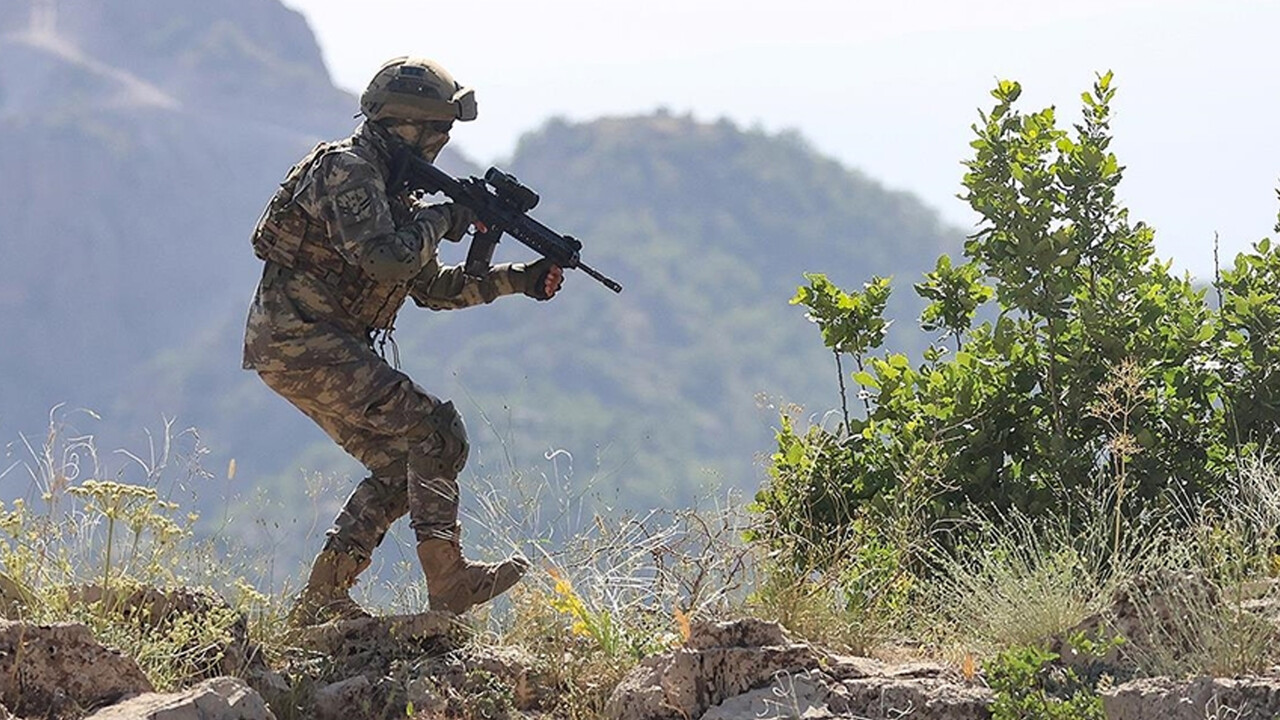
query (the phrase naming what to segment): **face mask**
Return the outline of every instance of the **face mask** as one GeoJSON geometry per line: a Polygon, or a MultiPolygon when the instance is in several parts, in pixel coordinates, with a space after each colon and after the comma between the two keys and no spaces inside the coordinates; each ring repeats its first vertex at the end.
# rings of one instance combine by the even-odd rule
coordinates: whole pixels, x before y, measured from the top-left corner
{"type": "Polygon", "coordinates": [[[428,122],[403,122],[392,125],[388,129],[406,144],[413,148],[426,160],[433,162],[450,139],[448,133],[451,123],[430,121],[428,122]]]}
{"type": "Polygon", "coordinates": [[[446,134],[424,131],[420,137],[416,146],[421,156],[430,162],[434,162],[438,155],[449,140],[449,136],[446,134]]]}

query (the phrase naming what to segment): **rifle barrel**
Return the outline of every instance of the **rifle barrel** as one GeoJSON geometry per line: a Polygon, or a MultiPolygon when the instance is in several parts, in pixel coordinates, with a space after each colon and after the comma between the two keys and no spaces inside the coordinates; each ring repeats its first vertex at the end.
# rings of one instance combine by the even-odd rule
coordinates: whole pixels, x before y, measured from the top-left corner
{"type": "Polygon", "coordinates": [[[591,277],[597,280],[615,293],[621,293],[622,287],[619,283],[611,279],[582,262],[578,262],[577,268],[585,272],[591,277]]]}

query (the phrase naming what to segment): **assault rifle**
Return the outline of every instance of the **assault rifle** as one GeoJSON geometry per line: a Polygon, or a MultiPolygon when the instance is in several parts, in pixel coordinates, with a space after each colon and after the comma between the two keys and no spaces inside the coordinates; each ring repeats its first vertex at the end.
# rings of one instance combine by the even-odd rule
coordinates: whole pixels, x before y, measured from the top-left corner
{"type": "Polygon", "coordinates": [[[428,194],[442,193],[453,201],[474,211],[478,219],[476,232],[467,256],[464,272],[471,277],[482,277],[489,271],[495,247],[505,232],[560,267],[581,270],[616,293],[621,293],[622,285],[580,261],[582,242],[572,236],[560,234],[527,215],[540,201],[539,195],[511,175],[491,166],[483,179],[474,176],[457,180],[413,152],[401,152],[399,161],[402,165],[397,174],[405,191],[422,191],[428,194]]]}

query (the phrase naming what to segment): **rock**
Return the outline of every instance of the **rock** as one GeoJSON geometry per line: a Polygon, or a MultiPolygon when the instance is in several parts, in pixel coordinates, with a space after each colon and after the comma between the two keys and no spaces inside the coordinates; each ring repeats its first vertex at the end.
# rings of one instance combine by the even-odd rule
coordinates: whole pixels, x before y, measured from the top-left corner
{"type": "Polygon", "coordinates": [[[444,689],[436,679],[425,675],[412,681],[407,685],[407,702],[414,708],[415,712],[425,713],[427,717],[439,717],[446,716],[449,705],[449,699],[444,689]]]}
{"type": "Polygon", "coordinates": [[[855,679],[867,678],[884,674],[885,664],[879,661],[865,657],[828,654],[825,659],[825,665],[829,666],[829,671],[836,679],[841,681],[855,679]]]}
{"type": "Polygon", "coordinates": [[[241,680],[229,677],[209,679],[186,691],[177,693],[148,693],[99,711],[84,720],[275,720],[275,716],[268,708],[262,697],[241,680]]]}
{"type": "Polygon", "coordinates": [[[439,649],[451,645],[457,626],[455,615],[440,611],[408,615],[386,616],[337,621],[298,630],[295,640],[302,646],[310,650],[337,657],[351,656],[386,647],[411,645],[419,649],[439,649]]]}
{"type": "Polygon", "coordinates": [[[743,718],[759,718],[763,720],[786,718],[820,718],[833,717],[827,705],[833,689],[810,674],[801,673],[775,678],[772,684],[731,698],[711,708],[701,716],[702,720],[739,720],[743,718]]]}
{"type": "Polygon", "coordinates": [[[839,717],[854,717],[875,720],[903,718],[935,718],[939,720],[986,720],[991,717],[990,706],[994,698],[990,690],[979,685],[964,683],[954,679],[938,677],[906,677],[888,675],[879,677],[847,681],[834,688],[826,704],[839,717]]]}
{"type": "Polygon", "coordinates": [[[544,672],[540,670],[538,660],[520,648],[512,647],[487,647],[468,654],[463,661],[468,670],[478,670],[490,674],[511,689],[515,708],[519,710],[531,710],[540,706],[554,688],[554,681],[544,672]]]}
{"type": "Polygon", "coordinates": [[[440,715],[448,715],[451,702],[458,711],[467,698],[484,700],[482,696],[489,696],[491,705],[510,705],[511,709],[519,711],[535,711],[545,709],[553,703],[557,689],[557,678],[536,658],[518,647],[471,647],[417,663],[407,675],[407,700],[413,704],[415,711],[424,710],[440,715]]]}
{"type": "Polygon", "coordinates": [[[940,720],[988,720],[993,696],[987,688],[963,682],[959,677],[951,677],[942,666],[926,663],[889,666],[868,658],[828,656],[819,669],[778,675],[768,685],[729,699],[707,711],[701,720],[732,720],[739,718],[779,719],[784,718],[839,718],[863,720],[896,720],[900,718],[936,718],[940,720]]]}
{"type": "Polygon", "coordinates": [[[710,622],[704,621],[695,623],[690,630],[690,635],[685,643],[685,647],[692,650],[701,650],[711,648],[754,648],[780,646],[791,644],[780,624],[752,618],[745,618],[732,621],[710,622]]]}
{"type": "Polygon", "coordinates": [[[1179,656],[1193,652],[1197,643],[1193,628],[1184,620],[1188,616],[1200,616],[1213,611],[1221,605],[1221,593],[1208,579],[1197,573],[1164,569],[1137,577],[1114,593],[1106,610],[1092,615],[1049,642],[1049,649],[1059,655],[1062,663],[1083,678],[1096,678],[1106,674],[1123,681],[1135,677],[1144,657],[1169,653],[1179,656]],[[1105,641],[1118,636],[1124,639],[1123,644],[1111,645],[1102,657],[1095,657],[1079,653],[1071,646],[1070,638],[1080,634],[1093,641],[1105,641]]]}
{"type": "Polygon", "coordinates": [[[755,620],[744,620],[728,623],[696,623],[684,648],[644,660],[621,681],[606,704],[606,716],[615,720],[684,720],[700,716],[711,707],[727,699],[768,684],[778,675],[813,668],[818,665],[818,657],[808,645],[786,643],[780,626],[755,620]],[[748,641],[779,642],[783,644],[756,646],[747,646],[748,641]]]}
{"type": "Polygon", "coordinates": [[[45,717],[49,708],[73,703],[82,708],[99,707],[138,693],[152,691],[153,687],[133,659],[100,644],[84,625],[73,623],[38,625],[0,619],[0,701],[20,715],[34,715],[45,717]]]}
{"type": "Polygon", "coordinates": [[[313,701],[314,717],[318,720],[344,720],[369,716],[369,711],[374,703],[374,687],[365,676],[358,676],[327,685],[316,690],[313,701]]]}
{"type": "Polygon", "coordinates": [[[251,669],[246,675],[245,680],[251,688],[258,692],[271,707],[282,707],[292,702],[295,694],[294,689],[283,675],[267,667],[264,662],[264,667],[251,669]]]}
{"type": "Polygon", "coordinates": [[[274,708],[295,707],[300,717],[340,717],[344,720],[372,720],[378,718],[403,718],[412,695],[415,707],[429,700],[432,681],[419,683],[417,696],[411,687],[417,678],[437,673],[419,668],[438,667],[442,656],[456,657],[463,653],[463,628],[451,612],[428,612],[417,614],[342,620],[290,631],[284,660],[276,677],[270,673],[250,674],[250,682],[271,699],[274,708]],[[287,688],[279,689],[277,680],[283,680],[287,688]]]}
{"type": "Polygon", "coordinates": [[[698,718],[705,720],[735,720],[739,718],[842,718],[850,720],[886,720],[909,717],[954,720],[988,720],[993,696],[988,689],[969,682],[940,665],[929,663],[887,665],[874,659],[824,654],[807,645],[790,643],[779,626],[755,620],[695,625],[686,646],[669,654],[647,659],[621,682],[609,699],[605,714],[613,720],[670,720],[698,718]]]}
{"type": "Polygon", "coordinates": [[[1223,679],[1202,677],[1179,681],[1164,677],[1134,680],[1102,693],[1107,720],[1146,720],[1153,717],[1162,720],[1203,720],[1207,718],[1229,718],[1233,720],[1272,720],[1280,715],[1280,678],[1247,678],[1223,679]]]}
{"type": "Polygon", "coordinates": [[[68,589],[68,600],[73,603],[87,605],[108,602],[112,610],[128,617],[139,619],[149,624],[156,624],[176,614],[206,616],[221,610],[231,611],[229,604],[212,590],[182,587],[164,589],[146,586],[113,588],[109,591],[104,591],[101,585],[83,585],[68,589]]]}
{"type": "Polygon", "coordinates": [[[4,705],[0,704],[0,720],[16,720],[16,716],[13,715],[4,705]]]}

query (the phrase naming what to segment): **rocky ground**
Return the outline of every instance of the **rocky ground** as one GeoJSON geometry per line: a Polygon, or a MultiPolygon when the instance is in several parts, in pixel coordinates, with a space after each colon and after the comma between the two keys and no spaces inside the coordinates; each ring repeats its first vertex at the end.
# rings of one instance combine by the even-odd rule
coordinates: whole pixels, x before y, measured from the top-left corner
{"type": "MultiPolygon", "coordinates": [[[[209,677],[191,678],[183,692],[157,693],[134,660],[99,643],[85,626],[74,623],[43,625],[0,619],[0,719],[95,720],[260,720],[280,718],[355,720],[366,718],[496,718],[549,716],[558,691],[543,661],[512,648],[476,649],[450,614],[426,613],[331,624],[291,638],[298,651],[271,668],[238,624],[227,646],[198,649],[210,654],[209,677]]],[[[992,717],[993,694],[979,674],[928,662],[891,664],[868,658],[843,656],[791,639],[780,626],[748,618],[731,621],[694,623],[682,647],[644,660],[614,688],[605,712],[609,720],[726,720],[742,718],[841,718],[851,720],[929,719],[976,720],[992,717]]],[[[1280,714],[1280,677],[1202,678],[1147,678],[1130,680],[1102,692],[1107,719],[1220,720],[1272,720],[1280,714]]],[[[125,598],[138,622],[151,622],[178,613],[211,612],[219,600],[200,592],[143,590],[125,598]]],[[[83,601],[101,600],[89,589],[83,601]]]]}

